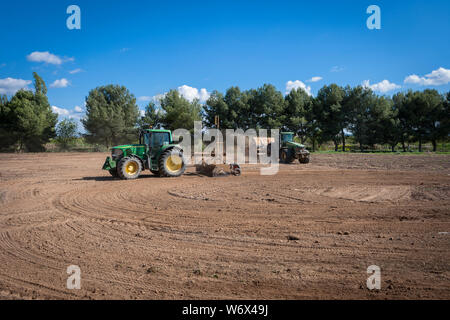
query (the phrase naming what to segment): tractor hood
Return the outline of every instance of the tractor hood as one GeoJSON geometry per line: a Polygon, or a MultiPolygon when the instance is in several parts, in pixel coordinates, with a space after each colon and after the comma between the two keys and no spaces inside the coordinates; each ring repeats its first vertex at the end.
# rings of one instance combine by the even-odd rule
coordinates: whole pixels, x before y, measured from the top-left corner
{"type": "Polygon", "coordinates": [[[126,149],[141,148],[145,148],[145,145],[141,144],[136,144],[132,145],[128,144],[130,145],[125,145],[115,146],[111,148],[114,149],[122,149],[122,150],[126,149]]]}
{"type": "Polygon", "coordinates": [[[287,145],[290,146],[300,148],[305,148],[305,145],[298,143],[294,142],[290,141],[292,142],[287,142],[287,145]]]}

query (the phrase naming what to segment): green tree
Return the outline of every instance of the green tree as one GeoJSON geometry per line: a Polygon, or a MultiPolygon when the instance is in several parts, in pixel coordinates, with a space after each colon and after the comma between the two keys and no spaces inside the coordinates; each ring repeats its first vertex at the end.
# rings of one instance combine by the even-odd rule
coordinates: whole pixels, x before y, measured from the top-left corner
{"type": "Polygon", "coordinates": [[[86,140],[92,143],[99,143],[108,147],[123,143],[128,143],[136,139],[136,131],[138,123],[139,111],[134,95],[130,93],[126,87],[117,85],[109,85],[96,88],[90,91],[86,99],[86,117],[81,121],[86,131],[86,140]]]}
{"type": "Polygon", "coordinates": [[[292,131],[299,135],[299,136],[303,144],[307,136],[308,127],[307,112],[311,109],[312,99],[304,89],[300,88],[292,90],[285,98],[286,102],[284,113],[285,117],[285,121],[284,126],[286,130],[292,131]]]}
{"type": "Polygon", "coordinates": [[[344,102],[348,111],[349,121],[349,129],[352,133],[355,140],[359,145],[361,153],[364,149],[364,145],[367,145],[369,132],[368,123],[368,111],[375,102],[376,96],[370,88],[360,86],[349,89],[347,87],[344,102]]]}
{"type": "Polygon", "coordinates": [[[273,85],[269,84],[264,84],[263,86],[255,90],[251,90],[247,92],[249,98],[248,102],[249,106],[249,110],[251,110],[249,125],[253,128],[273,129],[282,128],[285,121],[284,108],[285,110],[285,101],[281,92],[277,91],[273,85]]]}
{"type": "Polygon", "coordinates": [[[56,127],[56,139],[57,141],[63,149],[66,149],[69,145],[71,143],[77,138],[77,126],[78,128],[77,122],[73,119],[68,119],[66,118],[58,123],[56,127]]]}
{"type": "Polygon", "coordinates": [[[427,141],[431,141],[433,145],[433,150],[436,150],[437,144],[437,140],[445,135],[440,125],[445,110],[444,101],[439,93],[435,90],[426,89],[422,92],[409,90],[406,95],[400,94],[393,97],[394,102],[399,110],[399,119],[404,136],[402,142],[404,147],[404,141],[418,141],[419,145],[419,152],[421,152],[423,143],[427,141]]]}
{"type": "Polygon", "coordinates": [[[447,133],[448,136],[448,130],[446,133],[444,122],[445,124],[445,117],[449,118],[449,113],[446,113],[445,106],[445,101],[443,96],[439,94],[437,90],[426,89],[422,92],[425,111],[426,112],[425,116],[423,120],[423,125],[425,129],[426,140],[431,141],[433,147],[433,151],[436,152],[437,150],[437,140],[444,138],[447,133]]]}
{"type": "Polygon", "coordinates": [[[340,140],[343,144],[343,150],[345,150],[345,130],[348,124],[348,114],[342,104],[345,96],[345,90],[341,87],[335,84],[330,84],[332,85],[322,87],[319,91],[314,103],[314,112],[317,121],[322,133],[322,140],[333,140],[335,147],[335,151],[338,151],[338,146],[340,140]]]}
{"type": "Polygon", "coordinates": [[[245,130],[251,127],[252,121],[252,115],[250,106],[248,102],[249,98],[248,92],[241,91],[239,87],[231,87],[226,91],[225,96],[221,93],[217,91],[213,91],[204,108],[204,112],[205,124],[209,127],[216,127],[215,122],[217,115],[219,118],[219,124],[220,128],[229,129],[236,129],[240,128],[245,130]]]}
{"type": "Polygon", "coordinates": [[[187,129],[193,132],[194,126],[194,121],[202,121],[202,107],[197,99],[191,102],[181,96],[177,90],[170,90],[161,100],[161,108],[164,112],[161,116],[161,123],[165,129],[175,130],[181,128],[187,129]]]}
{"type": "Polygon", "coordinates": [[[8,101],[5,96],[1,98],[1,127],[0,131],[2,143],[2,147],[9,147],[16,144],[18,151],[43,151],[45,143],[55,136],[55,126],[57,122],[57,115],[52,111],[46,95],[47,89],[44,81],[35,71],[33,74],[35,91],[20,90],[8,101]]]}
{"type": "Polygon", "coordinates": [[[151,101],[145,108],[144,114],[139,120],[139,127],[142,129],[151,127],[156,129],[161,127],[162,123],[161,114],[161,110],[156,106],[155,102],[151,101]]]}

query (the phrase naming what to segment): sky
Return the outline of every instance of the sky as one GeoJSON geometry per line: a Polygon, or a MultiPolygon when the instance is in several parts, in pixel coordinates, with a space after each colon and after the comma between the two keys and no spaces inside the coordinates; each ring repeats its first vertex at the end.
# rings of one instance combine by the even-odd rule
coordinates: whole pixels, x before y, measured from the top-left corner
{"type": "Polygon", "coordinates": [[[271,83],[284,94],[295,88],[302,87],[314,96],[323,85],[329,84],[369,86],[379,94],[391,95],[399,91],[418,90],[432,88],[444,93],[450,90],[450,0],[407,1],[352,1],[348,0],[334,1],[262,1],[245,0],[235,1],[158,1],[80,0],[24,1],[2,1],[0,9],[0,94],[12,95],[21,88],[32,88],[32,72],[36,72],[47,82],[49,102],[61,118],[72,117],[78,120],[84,115],[85,108],[84,101],[90,90],[102,85],[113,84],[125,85],[134,95],[141,110],[150,101],[174,88],[188,99],[199,98],[203,103],[213,90],[223,91],[232,86],[238,86],[244,90],[271,83]],[[67,24],[69,5],[77,5],[80,9],[80,29],[68,29],[67,24]],[[369,29],[366,22],[372,14],[366,12],[369,5],[377,5],[380,10],[380,29],[369,29]]]}

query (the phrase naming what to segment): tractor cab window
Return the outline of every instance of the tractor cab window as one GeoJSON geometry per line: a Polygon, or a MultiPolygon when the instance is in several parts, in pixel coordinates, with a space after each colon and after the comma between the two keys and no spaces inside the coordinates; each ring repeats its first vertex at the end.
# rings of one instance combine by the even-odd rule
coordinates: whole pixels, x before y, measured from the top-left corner
{"type": "Polygon", "coordinates": [[[144,139],[143,143],[146,145],[150,145],[151,133],[144,133],[143,135],[144,139]]]}
{"type": "Polygon", "coordinates": [[[282,142],[289,142],[293,141],[293,134],[291,133],[287,133],[289,134],[282,134],[281,137],[282,142]]]}
{"type": "Polygon", "coordinates": [[[151,136],[152,138],[151,137],[152,146],[161,146],[165,145],[170,144],[170,137],[168,132],[153,132],[151,136]]]}

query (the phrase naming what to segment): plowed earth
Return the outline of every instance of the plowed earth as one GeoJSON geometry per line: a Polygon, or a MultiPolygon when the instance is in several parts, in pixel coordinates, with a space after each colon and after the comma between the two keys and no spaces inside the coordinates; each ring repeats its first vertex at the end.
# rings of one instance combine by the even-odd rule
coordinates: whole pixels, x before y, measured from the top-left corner
{"type": "Polygon", "coordinates": [[[126,181],[114,179],[100,169],[107,154],[0,154],[0,299],[306,299],[377,299],[450,298],[450,155],[403,155],[313,154],[310,165],[282,165],[276,176],[262,176],[257,165],[243,165],[243,176],[211,178],[197,175],[192,167],[181,178],[158,178],[147,171],[138,180],[126,181]],[[78,265],[81,270],[81,290],[69,290],[66,286],[68,265],[78,265]],[[367,267],[375,264],[381,268],[381,290],[367,290],[367,267]]]}

